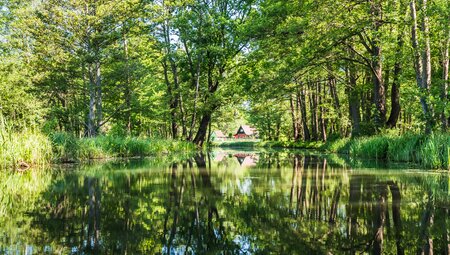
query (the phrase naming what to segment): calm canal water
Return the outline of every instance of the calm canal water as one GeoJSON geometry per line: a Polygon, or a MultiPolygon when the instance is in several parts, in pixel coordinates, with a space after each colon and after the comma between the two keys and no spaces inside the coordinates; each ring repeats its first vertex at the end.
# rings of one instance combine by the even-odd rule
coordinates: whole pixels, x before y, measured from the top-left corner
{"type": "Polygon", "coordinates": [[[364,167],[356,162],[349,163],[335,156],[308,155],[289,151],[268,153],[218,150],[208,154],[198,154],[192,157],[177,157],[136,160],[79,166],[61,166],[56,169],[20,174],[2,174],[0,218],[0,254],[416,254],[420,253],[449,254],[450,218],[449,174],[414,170],[408,170],[406,166],[395,166],[395,170],[382,167],[364,167]]]}

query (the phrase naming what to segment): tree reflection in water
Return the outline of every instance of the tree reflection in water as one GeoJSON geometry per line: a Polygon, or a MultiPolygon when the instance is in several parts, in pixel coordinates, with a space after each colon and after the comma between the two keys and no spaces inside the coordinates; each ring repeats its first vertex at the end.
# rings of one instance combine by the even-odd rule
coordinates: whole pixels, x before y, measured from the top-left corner
{"type": "MultiPolygon", "coordinates": [[[[18,253],[37,254],[47,253],[66,254],[328,254],[449,254],[449,207],[448,174],[429,173],[414,171],[351,168],[336,165],[332,158],[311,155],[307,156],[285,152],[252,154],[248,152],[222,152],[215,155],[199,153],[190,159],[132,161],[91,166],[55,174],[51,170],[44,173],[48,180],[34,200],[24,198],[25,203],[17,201],[5,209],[0,219],[0,254],[18,253]]],[[[4,194],[1,200],[5,208],[5,203],[12,195],[4,194]]]]}

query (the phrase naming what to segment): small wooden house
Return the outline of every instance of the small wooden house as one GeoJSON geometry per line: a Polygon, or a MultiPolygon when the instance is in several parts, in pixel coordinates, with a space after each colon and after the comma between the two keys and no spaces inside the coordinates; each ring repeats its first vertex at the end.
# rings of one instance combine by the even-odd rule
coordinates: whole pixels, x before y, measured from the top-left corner
{"type": "Polygon", "coordinates": [[[211,135],[211,140],[214,141],[222,141],[226,140],[227,137],[223,134],[223,132],[219,130],[215,130],[211,135]]]}
{"type": "Polygon", "coordinates": [[[257,134],[256,129],[253,128],[247,125],[241,125],[234,136],[236,139],[251,138],[255,138],[257,134]]]}

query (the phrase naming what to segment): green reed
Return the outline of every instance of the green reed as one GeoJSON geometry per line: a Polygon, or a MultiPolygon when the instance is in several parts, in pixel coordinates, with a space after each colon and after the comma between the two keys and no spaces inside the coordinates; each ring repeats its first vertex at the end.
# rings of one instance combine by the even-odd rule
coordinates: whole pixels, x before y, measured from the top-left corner
{"type": "Polygon", "coordinates": [[[50,136],[52,141],[55,158],[63,162],[67,162],[83,160],[107,158],[120,157],[142,157],[162,154],[186,152],[196,151],[196,147],[191,143],[183,141],[160,139],[155,139],[143,137],[100,136],[92,138],[77,138],[70,134],[64,133],[55,133],[50,136]]]}
{"type": "Polygon", "coordinates": [[[47,137],[34,129],[25,128],[21,131],[14,131],[12,127],[8,124],[4,118],[0,114],[0,169],[11,168],[16,168],[22,165],[33,166],[47,164],[51,158],[52,152],[51,143],[47,137]]]}

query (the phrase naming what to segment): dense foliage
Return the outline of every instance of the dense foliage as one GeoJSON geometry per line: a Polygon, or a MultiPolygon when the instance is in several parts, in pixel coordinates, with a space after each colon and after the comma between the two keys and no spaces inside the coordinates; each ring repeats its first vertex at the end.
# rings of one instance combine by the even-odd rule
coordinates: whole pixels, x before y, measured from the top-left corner
{"type": "Polygon", "coordinates": [[[65,132],[78,137],[91,137],[107,134],[182,139],[201,145],[208,139],[211,130],[221,129],[228,134],[237,125],[247,121],[258,128],[261,138],[268,140],[326,140],[330,137],[343,137],[376,134],[391,127],[398,133],[447,131],[450,113],[448,85],[450,30],[450,4],[444,0],[337,1],[259,0],[102,0],[35,1],[0,0],[0,112],[17,132],[31,127],[42,128],[45,133],[65,132]]]}

